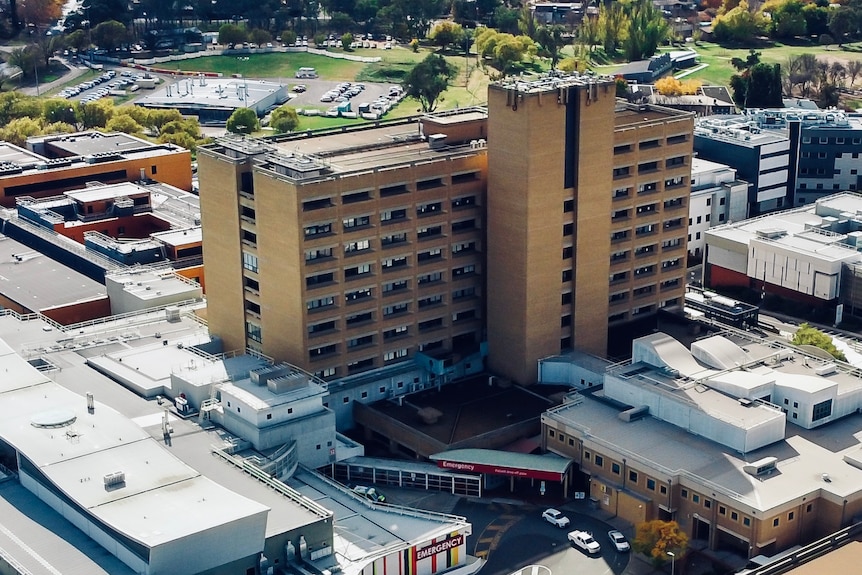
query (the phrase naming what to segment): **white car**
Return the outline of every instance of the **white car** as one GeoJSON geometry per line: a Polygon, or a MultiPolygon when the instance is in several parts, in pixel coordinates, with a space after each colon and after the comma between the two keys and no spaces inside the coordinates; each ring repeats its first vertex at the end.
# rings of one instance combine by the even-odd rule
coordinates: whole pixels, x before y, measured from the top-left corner
{"type": "Polygon", "coordinates": [[[553,508],[548,508],[542,514],[542,518],[546,521],[559,528],[566,528],[570,523],[570,519],[560,511],[553,508]]]}
{"type": "Polygon", "coordinates": [[[592,555],[599,554],[601,550],[601,546],[593,537],[589,532],[576,530],[568,533],[568,540],[577,547],[581,548],[584,551],[592,555]]]}
{"type": "Polygon", "coordinates": [[[621,532],[617,530],[612,530],[608,532],[608,536],[612,544],[618,552],[628,552],[631,548],[629,543],[621,532]]]}

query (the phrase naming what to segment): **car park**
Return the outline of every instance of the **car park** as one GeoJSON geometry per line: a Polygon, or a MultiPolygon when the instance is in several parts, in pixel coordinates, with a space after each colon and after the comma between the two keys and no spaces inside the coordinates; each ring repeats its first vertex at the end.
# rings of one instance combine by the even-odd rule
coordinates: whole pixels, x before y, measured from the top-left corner
{"type": "Polygon", "coordinates": [[[560,511],[553,508],[547,508],[542,514],[542,519],[559,528],[566,528],[570,523],[570,519],[560,511]]]}
{"type": "Polygon", "coordinates": [[[628,552],[631,548],[629,543],[625,537],[620,531],[616,530],[610,530],[608,533],[608,537],[615,549],[619,552],[628,552]]]}

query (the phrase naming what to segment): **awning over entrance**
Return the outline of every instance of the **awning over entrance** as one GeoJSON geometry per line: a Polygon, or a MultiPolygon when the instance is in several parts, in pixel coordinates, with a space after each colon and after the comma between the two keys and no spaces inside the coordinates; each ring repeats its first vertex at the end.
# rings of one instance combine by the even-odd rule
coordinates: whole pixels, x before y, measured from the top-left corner
{"type": "Polygon", "coordinates": [[[465,472],[472,472],[561,482],[573,461],[554,454],[536,455],[486,449],[470,449],[454,450],[438,453],[430,456],[431,460],[437,463],[438,467],[465,472]]]}

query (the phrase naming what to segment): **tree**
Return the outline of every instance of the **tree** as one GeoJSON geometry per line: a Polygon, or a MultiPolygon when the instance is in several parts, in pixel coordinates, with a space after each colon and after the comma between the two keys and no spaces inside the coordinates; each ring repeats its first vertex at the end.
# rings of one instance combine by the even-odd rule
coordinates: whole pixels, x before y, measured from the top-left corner
{"type": "Polygon", "coordinates": [[[25,2],[18,2],[17,5],[19,19],[39,27],[48,25],[53,21],[59,19],[62,13],[62,8],[63,4],[62,0],[28,0],[25,2]]]}
{"type": "Polygon", "coordinates": [[[76,125],[64,122],[56,122],[47,124],[42,128],[41,133],[43,135],[48,135],[64,133],[73,133],[77,131],[76,125]]]}
{"type": "Polygon", "coordinates": [[[127,41],[127,29],[122,23],[114,20],[101,23],[92,29],[92,37],[96,45],[105,50],[112,51],[117,47],[127,41]]]}
{"type": "Polygon", "coordinates": [[[749,69],[760,62],[761,53],[753,49],[750,49],[748,54],[744,60],[735,56],[731,60],[732,66],[737,70],[742,72],[749,69]]]}
{"type": "Polygon", "coordinates": [[[779,64],[770,65],[763,63],[758,63],[740,73],[732,76],[730,83],[734,99],[741,108],[764,108],[783,107],[782,96],[781,73],[779,64]]]}
{"type": "Polygon", "coordinates": [[[601,38],[598,22],[596,18],[587,17],[582,20],[580,27],[578,29],[578,39],[588,47],[590,52],[593,52],[594,46],[600,42],[601,38]]]}
{"type": "Polygon", "coordinates": [[[431,31],[428,38],[436,45],[441,47],[444,51],[448,45],[459,44],[464,34],[464,30],[460,24],[455,23],[448,21],[442,21],[435,26],[431,31]]]}
{"type": "Polygon", "coordinates": [[[110,131],[131,134],[137,134],[143,132],[143,126],[137,122],[130,116],[126,114],[115,114],[105,125],[106,129],[110,131]]]}
{"type": "Polygon", "coordinates": [[[74,48],[80,52],[84,52],[89,46],[89,40],[87,35],[84,31],[79,29],[67,35],[65,38],[66,45],[70,48],[74,48]]]}
{"type": "Polygon", "coordinates": [[[424,112],[432,112],[436,107],[439,97],[448,86],[448,82],[455,75],[455,69],[442,56],[435,54],[430,54],[413,68],[405,78],[406,94],[418,100],[424,112]]]}
{"type": "Polygon", "coordinates": [[[804,4],[799,0],[773,0],[764,5],[761,11],[770,15],[768,27],[771,36],[778,38],[791,38],[805,35],[807,31],[807,23],[803,11],[804,4]]]}
{"type": "Polygon", "coordinates": [[[630,22],[628,34],[623,43],[626,58],[631,61],[644,59],[654,55],[658,46],[666,40],[670,32],[670,28],[662,13],[651,0],[636,0],[629,8],[628,18],[630,22]]]}
{"type": "Polygon", "coordinates": [[[42,128],[39,122],[33,118],[25,117],[14,119],[0,129],[0,139],[20,147],[25,147],[27,138],[41,134],[42,128]]]}
{"type": "Polygon", "coordinates": [[[828,20],[828,28],[841,47],[847,35],[855,30],[858,24],[858,17],[855,11],[848,7],[841,7],[830,12],[828,20]]]}
{"type": "Polygon", "coordinates": [[[249,41],[259,46],[264,46],[272,41],[272,36],[270,32],[266,30],[259,28],[254,28],[249,34],[249,41]]]}
{"type": "Polygon", "coordinates": [[[551,60],[551,68],[554,69],[559,61],[560,51],[566,42],[563,36],[564,29],[557,24],[552,26],[541,26],[537,34],[537,38],[543,49],[551,60]]]}
{"type": "Polygon", "coordinates": [[[501,5],[494,11],[493,20],[494,27],[500,31],[513,34],[519,32],[518,25],[519,14],[518,10],[506,7],[501,5]]]}
{"type": "Polygon", "coordinates": [[[679,528],[678,522],[673,521],[654,520],[638,524],[636,528],[636,535],[632,544],[633,550],[648,556],[653,564],[657,567],[665,564],[668,560],[668,552],[674,553],[675,559],[680,559],[686,554],[688,543],[688,538],[679,528]]]}
{"type": "Polygon", "coordinates": [[[295,131],[299,126],[299,117],[294,107],[283,105],[274,110],[271,115],[270,126],[274,129],[276,133],[285,133],[295,131]]]}
{"type": "Polygon", "coordinates": [[[29,46],[13,48],[7,59],[7,63],[12,66],[18,67],[22,72],[25,77],[32,75],[37,62],[39,62],[39,57],[34,46],[29,46]]]}
{"type": "Polygon", "coordinates": [[[171,121],[165,124],[161,129],[158,139],[159,142],[166,143],[170,143],[195,151],[201,138],[199,121],[191,118],[171,121]]]}
{"type": "Polygon", "coordinates": [[[157,132],[161,133],[165,125],[171,122],[179,121],[183,120],[182,116],[178,110],[174,109],[154,109],[149,111],[148,122],[149,120],[148,126],[157,132]]]}
{"type": "Polygon", "coordinates": [[[246,30],[235,25],[227,23],[219,27],[218,41],[220,44],[227,45],[231,44],[236,45],[241,44],[246,41],[246,30]]]}
{"type": "Polygon", "coordinates": [[[78,103],[78,109],[77,116],[80,120],[83,129],[104,128],[113,115],[113,101],[109,99],[100,99],[89,103],[78,103]]]}
{"type": "Polygon", "coordinates": [[[243,134],[247,135],[259,130],[259,122],[256,113],[251,108],[237,108],[231,115],[227,121],[226,130],[232,133],[243,134]]]}
{"type": "Polygon", "coordinates": [[[76,123],[76,113],[69,101],[62,98],[47,98],[42,103],[42,117],[46,123],[51,123],[62,122],[70,124],[76,123]]]}
{"type": "Polygon", "coordinates": [[[749,42],[754,38],[762,34],[764,23],[762,16],[750,13],[748,2],[742,0],[739,5],[729,11],[724,15],[716,18],[713,25],[713,32],[716,39],[720,42],[735,42],[740,43],[749,42]]]}
{"type": "Polygon", "coordinates": [[[354,41],[354,37],[352,33],[347,32],[341,36],[340,41],[341,45],[344,50],[349,50],[354,41]]]}
{"type": "Polygon", "coordinates": [[[286,30],[281,35],[281,40],[282,44],[289,46],[294,45],[297,39],[297,33],[291,30],[286,30]]]}
{"type": "Polygon", "coordinates": [[[54,35],[52,36],[40,36],[34,45],[36,53],[38,54],[41,60],[42,67],[46,69],[49,65],[49,62],[56,52],[64,48],[64,38],[61,36],[54,35]]]}
{"type": "Polygon", "coordinates": [[[847,361],[844,353],[835,346],[830,336],[807,323],[803,323],[798,328],[791,342],[795,345],[810,345],[822,349],[840,361],[847,361]]]}
{"type": "Polygon", "coordinates": [[[537,38],[538,26],[533,11],[530,6],[524,3],[519,12],[518,25],[518,29],[522,34],[535,40],[537,38]]]}
{"type": "Polygon", "coordinates": [[[622,6],[618,3],[613,3],[609,9],[606,3],[602,3],[599,10],[598,24],[599,36],[605,51],[609,55],[616,52],[617,48],[625,38],[626,31],[628,24],[628,20],[622,6]]]}
{"type": "Polygon", "coordinates": [[[342,12],[333,12],[329,22],[330,29],[338,33],[342,33],[346,32],[355,26],[355,23],[349,14],[342,12]]]}
{"type": "Polygon", "coordinates": [[[855,84],[856,80],[862,73],[862,61],[854,60],[848,62],[847,67],[847,75],[850,81],[850,88],[855,84]]]}

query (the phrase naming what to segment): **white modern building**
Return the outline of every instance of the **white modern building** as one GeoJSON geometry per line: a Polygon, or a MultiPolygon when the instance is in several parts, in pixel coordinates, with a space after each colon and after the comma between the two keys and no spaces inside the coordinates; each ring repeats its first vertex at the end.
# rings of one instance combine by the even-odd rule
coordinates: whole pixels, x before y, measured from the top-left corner
{"type": "Polygon", "coordinates": [[[807,206],[716,227],[706,232],[705,284],[712,287],[733,286],[759,288],[767,292],[820,304],[837,300],[848,285],[842,285],[843,270],[847,266],[854,267],[862,261],[862,215],[862,195],[843,193],[822,198],[807,206]]]}
{"type": "Polygon", "coordinates": [[[55,383],[18,356],[5,342],[0,341],[0,366],[5,375],[0,380],[0,445],[14,450],[20,483],[138,574],[219,573],[220,566],[244,564],[253,568],[263,547],[269,509],[206,478],[164,449],[140,426],[90,396],[85,398],[55,383]],[[194,549],[194,561],[189,561],[189,550],[194,549]]]}
{"type": "Polygon", "coordinates": [[[780,130],[764,130],[751,126],[748,118],[741,116],[711,116],[697,119],[694,132],[694,149],[699,158],[729,165],[736,169],[738,177],[751,184],[748,200],[750,215],[760,214],[791,206],[787,199],[792,191],[792,167],[795,157],[789,136],[780,130]]]}
{"type": "Polygon", "coordinates": [[[689,208],[688,258],[701,259],[705,245],[705,231],[711,227],[734,221],[741,221],[748,216],[748,183],[736,177],[736,170],[730,166],[694,157],[692,161],[691,180],[691,194],[689,208]]]}

